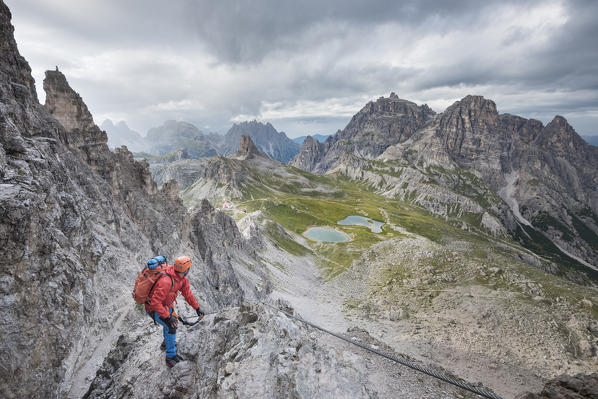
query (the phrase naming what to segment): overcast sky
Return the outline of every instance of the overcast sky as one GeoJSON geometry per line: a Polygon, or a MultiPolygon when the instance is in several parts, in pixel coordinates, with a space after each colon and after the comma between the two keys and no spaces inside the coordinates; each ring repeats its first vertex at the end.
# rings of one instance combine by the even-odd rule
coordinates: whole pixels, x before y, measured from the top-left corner
{"type": "Polygon", "coordinates": [[[58,66],[89,107],[98,125],[107,117],[116,122],[123,119],[140,134],[168,119],[189,121],[205,131],[225,132],[235,122],[253,119],[270,122],[291,137],[317,133],[328,134],[344,127],[351,117],[369,101],[394,91],[402,98],[431,106],[437,113],[468,94],[479,94],[496,101],[500,113],[508,112],[549,122],[556,113],[565,116],[580,134],[598,135],[598,1],[456,1],[254,0],[240,1],[210,0],[5,0],[12,12],[16,38],[20,51],[31,65],[42,103],[44,98],[42,84],[44,71],[58,66]]]}

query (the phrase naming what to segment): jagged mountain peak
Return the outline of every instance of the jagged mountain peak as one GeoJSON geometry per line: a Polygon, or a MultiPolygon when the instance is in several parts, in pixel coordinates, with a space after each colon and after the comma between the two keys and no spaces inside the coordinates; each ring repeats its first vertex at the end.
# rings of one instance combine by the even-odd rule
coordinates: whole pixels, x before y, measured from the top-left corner
{"type": "Polygon", "coordinates": [[[548,149],[555,154],[562,157],[569,158],[582,157],[597,164],[598,153],[579,135],[563,116],[556,115],[551,122],[546,125],[537,139],[537,143],[542,147],[548,149]],[[594,152],[594,156],[590,155],[594,152]]]}
{"type": "Polygon", "coordinates": [[[499,119],[504,130],[513,137],[518,137],[526,143],[530,143],[536,139],[544,127],[543,123],[541,121],[534,119],[527,119],[520,116],[504,113],[499,114],[499,119]]]}
{"type": "Polygon", "coordinates": [[[46,93],[45,107],[61,124],[68,132],[76,129],[83,130],[89,129],[95,126],[92,115],[83,101],[80,95],[71,88],[64,74],[57,69],[53,70],[45,71],[45,78],[43,83],[43,87],[46,93]]]}
{"type": "Polygon", "coordinates": [[[242,135],[240,139],[240,144],[239,149],[235,156],[242,159],[251,159],[257,156],[261,157],[268,158],[264,153],[260,152],[254,143],[250,136],[242,135]]]}
{"type": "Polygon", "coordinates": [[[81,150],[90,166],[100,173],[106,173],[110,168],[108,164],[109,153],[107,144],[108,140],[107,134],[94,124],[93,118],[81,96],[71,88],[64,74],[57,69],[53,71],[47,71],[43,86],[46,93],[46,101],[44,107],[66,130],[65,141],[70,148],[81,150]]]}
{"type": "MultiPolygon", "coordinates": [[[[462,166],[471,167],[470,160],[485,152],[495,153],[499,147],[497,142],[504,134],[504,130],[499,128],[499,115],[495,103],[481,96],[469,95],[449,106],[436,120],[434,128],[436,136],[440,138],[444,146],[453,159],[460,160],[462,166]]],[[[493,168],[500,168],[500,160],[496,159],[491,162],[493,168]]]]}
{"type": "Polygon", "coordinates": [[[278,132],[270,122],[261,122],[254,119],[250,121],[246,121],[235,123],[233,125],[229,131],[232,129],[246,128],[257,129],[265,129],[270,133],[274,133],[279,134],[282,132],[278,132]]]}
{"type": "Polygon", "coordinates": [[[376,117],[386,115],[391,116],[396,115],[400,115],[406,112],[417,112],[420,108],[426,112],[433,115],[435,112],[425,104],[419,107],[416,103],[404,99],[400,99],[396,93],[392,92],[389,97],[380,97],[375,101],[368,102],[353,118],[347,127],[356,119],[356,121],[361,120],[364,115],[372,116],[376,117]]]}
{"type": "Polygon", "coordinates": [[[359,131],[363,130],[370,131],[382,131],[382,136],[377,138],[387,141],[386,146],[406,140],[417,128],[421,126],[431,117],[436,113],[426,105],[419,106],[415,103],[407,100],[401,99],[392,92],[390,97],[381,97],[374,101],[368,102],[351,120],[346,128],[336,134],[337,139],[361,139],[359,131]]]}
{"type": "Polygon", "coordinates": [[[108,144],[110,148],[116,148],[124,145],[133,152],[143,151],[147,149],[147,146],[144,138],[137,132],[129,128],[126,121],[122,120],[115,124],[111,119],[105,119],[100,127],[103,130],[108,134],[108,144]]]}
{"type": "Polygon", "coordinates": [[[552,137],[560,141],[570,142],[573,141],[580,145],[583,141],[581,137],[577,134],[573,127],[568,123],[567,119],[560,115],[556,115],[551,122],[546,125],[541,136],[545,138],[552,137]]]}
{"type": "Polygon", "coordinates": [[[440,116],[441,125],[445,123],[454,123],[465,128],[470,128],[475,130],[475,128],[493,126],[495,125],[499,117],[495,102],[480,96],[469,95],[454,103],[445,110],[440,116]]]}
{"type": "Polygon", "coordinates": [[[496,110],[496,106],[493,100],[485,98],[484,96],[480,95],[473,95],[469,94],[471,95],[467,95],[460,100],[457,101],[452,105],[457,104],[472,104],[478,106],[487,106],[491,107],[495,110],[496,110]]]}
{"type": "Polygon", "coordinates": [[[256,120],[258,119],[254,119],[250,121],[245,121],[238,123],[233,124],[236,125],[256,125],[254,126],[263,125],[273,128],[273,125],[269,122],[261,122],[256,120]]]}
{"type": "Polygon", "coordinates": [[[103,130],[105,130],[115,128],[121,130],[130,130],[130,129],[126,121],[122,120],[116,123],[109,118],[108,118],[104,120],[100,126],[103,130]]]}
{"type": "Polygon", "coordinates": [[[25,59],[19,53],[16,42],[14,38],[14,28],[11,23],[12,15],[7,6],[2,2],[0,2],[0,43],[2,43],[0,47],[0,77],[2,81],[8,83],[5,88],[4,84],[1,89],[3,91],[10,90],[17,101],[24,102],[28,97],[38,102],[35,86],[35,82],[31,74],[31,68],[25,59]]]}
{"type": "Polygon", "coordinates": [[[329,141],[332,137],[328,137],[327,141],[321,143],[310,135],[308,135],[303,142],[299,153],[293,158],[289,164],[303,170],[311,170],[313,166],[321,161],[326,151],[330,147],[329,141]]]}
{"type": "Polygon", "coordinates": [[[436,113],[425,104],[420,106],[413,102],[401,99],[394,93],[387,97],[381,97],[374,101],[370,101],[356,114],[342,131],[338,131],[335,135],[328,137],[323,146],[313,142],[303,146],[301,151],[289,164],[308,171],[319,173],[328,171],[338,166],[342,155],[347,151],[360,157],[372,159],[380,155],[389,147],[406,141],[419,129],[432,120],[436,113]]]}
{"type": "Polygon", "coordinates": [[[256,120],[252,120],[234,124],[227,132],[224,139],[225,142],[223,152],[226,155],[235,153],[239,147],[241,136],[249,136],[258,149],[272,159],[286,163],[299,151],[300,147],[297,143],[288,138],[284,132],[278,132],[270,122],[263,123],[256,120]]]}
{"type": "Polygon", "coordinates": [[[312,146],[315,144],[313,143],[320,142],[310,135],[308,135],[305,139],[303,143],[304,146],[307,142],[307,146],[312,146]]]}

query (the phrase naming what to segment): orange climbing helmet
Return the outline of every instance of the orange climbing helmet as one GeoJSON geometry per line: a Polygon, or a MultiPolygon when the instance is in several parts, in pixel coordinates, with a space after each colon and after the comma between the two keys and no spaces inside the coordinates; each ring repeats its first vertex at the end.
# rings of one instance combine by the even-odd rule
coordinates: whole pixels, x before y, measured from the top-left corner
{"type": "Polygon", "coordinates": [[[182,256],[177,258],[174,263],[174,268],[175,272],[186,274],[190,268],[191,268],[192,264],[190,257],[186,256],[182,256]]]}

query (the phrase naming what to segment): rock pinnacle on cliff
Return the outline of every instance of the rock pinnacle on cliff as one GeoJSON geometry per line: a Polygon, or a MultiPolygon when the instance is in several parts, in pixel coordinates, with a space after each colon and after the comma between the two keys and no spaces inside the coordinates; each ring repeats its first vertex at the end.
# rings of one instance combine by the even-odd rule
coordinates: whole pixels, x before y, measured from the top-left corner
{"type": "Polygon", "coordinates": [[[258,150],[250,136],[242,135],[240,141],[239,151],[234,155],[242,159],[251,159],[257,156],[262,157],[268,158],[266,155],[258,150]]]}

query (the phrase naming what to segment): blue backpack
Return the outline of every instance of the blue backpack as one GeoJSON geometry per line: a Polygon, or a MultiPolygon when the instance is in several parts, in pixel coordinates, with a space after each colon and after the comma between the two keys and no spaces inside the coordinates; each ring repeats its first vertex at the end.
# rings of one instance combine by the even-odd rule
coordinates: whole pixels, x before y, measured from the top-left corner
{"type": "Polygon", "coordinates": [[[158,266],[166,263],[167,261],[165,256],[160,256],[155,257],[151,259],[146,262],[146,267],[152,270],[158,266]]]}

